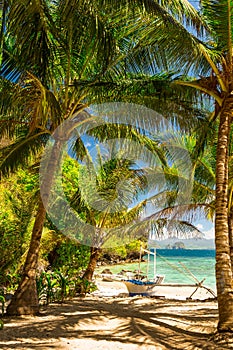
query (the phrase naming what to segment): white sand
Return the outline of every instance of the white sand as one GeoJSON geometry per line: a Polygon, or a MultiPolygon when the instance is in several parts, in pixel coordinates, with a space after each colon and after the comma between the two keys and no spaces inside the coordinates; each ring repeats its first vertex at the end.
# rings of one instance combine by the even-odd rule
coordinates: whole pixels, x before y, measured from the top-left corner
{"type": "MultiPolygon", "coordinates": [[[[164,285],[159,285],[153,288],[153,292],[151,296],[164,298],[168,299],[185,300],[191,296],[193,300],[203,300],[213,298],[213,295],[203,288],[189,287],[183,287],[175,286],[173,287],[164,285]]],[[[124,283],[116,281],[112,282],[105,282],[100,279],[96,279],[96,283],[99,290],[93,293],[93,294],[100,297],[103,296],[128,296],[128,291],[124,283]]]]}
{"type": "Polygon", "coordinates": [[[62,304],[53,304],[46,308],[42,309],[42,315],[35,317],[24,317],[4,318],[5,325],[0,334],[0,349],[5,350],[15,349],[20,350],[49,350],[54,349],[63,350],[94,350],[98,349],[105,350],[180,350],[214,350],[233,349],[233,340],[227,343],[221,340],[217,344],[215,338],[211,338],[216,328],[218,318],[217,305],[216,301],[187,301],[149,298],[145,297],[121,297],[116,295],[122,293],[126,294],[126,287],[120,282],[108,282],[98,281],[99,291],[84,298],[76,298],[62,304]]]}

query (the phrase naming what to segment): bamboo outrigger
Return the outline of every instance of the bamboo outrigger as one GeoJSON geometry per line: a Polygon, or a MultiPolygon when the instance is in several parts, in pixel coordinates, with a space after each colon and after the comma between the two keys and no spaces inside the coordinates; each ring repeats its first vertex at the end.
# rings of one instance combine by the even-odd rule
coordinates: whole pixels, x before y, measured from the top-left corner
{"type": "MultiPolygon", "coordinates": [[[[140,295],[145,296],[175,297],[175,298],[179,296],[183,298],[183,293],[187,294],[186,299],[190,299],[201,289],[205,291],[210,296],[215,298],[216,296],[214,291],[210,288],[202,284],[206,281],[203,278],[200,282],[183,263],[180,263],[184,270],[190,274],[195,283],[191,284],[179,283],[164,283],[165,276],[156,274],[156,251],[155,247],[153,252],[149,250],[145,249],[141,247],[140,252],[139,267],[138,278],[125,279],[121,282],[123,282],[127,288],[130,296],[140,295]],[[147,253],[147,272],[145,277],[141,273],[141,262],[143,253],[147,253]],[[150,257],[151,255],[154,256],[153,273],[153,278],[151,279],[148,278],[149,271],[150,257]]],[[[206,295],[202,295],[202,297],[197,298],[206,299],[206,295]]]]}

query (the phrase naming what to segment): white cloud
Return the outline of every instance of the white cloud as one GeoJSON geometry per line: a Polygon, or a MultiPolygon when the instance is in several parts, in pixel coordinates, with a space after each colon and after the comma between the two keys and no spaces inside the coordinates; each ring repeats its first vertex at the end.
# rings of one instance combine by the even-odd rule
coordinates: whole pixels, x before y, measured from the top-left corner
{"type": "Polygon", "coordinates": [[[89,142],[86,142],[85,145],[85,147],[91,147],[93,145],[89,142]]]}
{"type": "Polygon", "coordinates": [[[213,222],[209,221],[210,220],[202,219],[204,220],[199,220],[199,221],[195,223],[195,226],[204,234],[204,238],[209,239],[213,239],[215,236],[214,231],[214,227],[213,222]]]}
{"type": "Polygon", "coordinates": [[[214,227],[212,227],[212,228],[206,231],[204,231],[205,237],[207,239],[213,239],[215,236],[214,231],[214,227]]]}

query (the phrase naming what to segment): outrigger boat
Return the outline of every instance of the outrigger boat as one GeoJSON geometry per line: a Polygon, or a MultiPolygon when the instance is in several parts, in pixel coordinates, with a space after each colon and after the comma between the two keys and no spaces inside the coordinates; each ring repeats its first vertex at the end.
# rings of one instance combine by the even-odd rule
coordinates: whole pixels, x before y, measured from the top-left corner
{"type": "Polygon", "coordinates": [[[174,297],[178,299],[184,299],[184,294],[186,295],[185,299],[191,299],[195,294],[201,290],[203,292],[198,294],[197,299],[204,299],[208,298],[208,295],[215,298],[216,296],[215,292],[210,288],[203,285],[204,279],[200,281],[195,277],[192,273],[184,264],[180,263],[185,271],[190,274],[193,279],[195,283],[193,284],[169,283],[164,283],[165,275],[156,275],[156,250],[154,247],[152,251],[148,250],[141,247],[140,252],[139,266],[139,270],[136,278],[131,278],[122,280],[128,290],[129,296],[134,296],[138,295],[145,296],[155,296],[159,297],[170,298],[174,297]],[[147,271],[146,276],[141,275],[140,265],[142,258],[143,253],[147,253],[147,271]],[[149,270],[150,258],[151,254],[154,258],[154,275],[152,279],[148,279],[149,270]]]}
{"type": "Polygon", "coordinates": [[[152,293],[155,286],[159,285],[164,281],[165,277],[166,276],[160,275],[156,275],[156,251],[154,250],[153,252],[148,250],[141,247],[140,249],[139,268],[137,275],[136,274],[137,278],[133,278],[121,281],[126,285],[129,293],[129,296],[139,295],[146,296],[152,293]],[[141,264],[143,252],[147,254],[147,271],[146,276],[142,274],[141,273],[141,264]],[[154,271],[154,277],[151,279],[148,278],[150,261],[150,255],[154,256],[153,262],[154,261],[153,267],[154,271]]]}

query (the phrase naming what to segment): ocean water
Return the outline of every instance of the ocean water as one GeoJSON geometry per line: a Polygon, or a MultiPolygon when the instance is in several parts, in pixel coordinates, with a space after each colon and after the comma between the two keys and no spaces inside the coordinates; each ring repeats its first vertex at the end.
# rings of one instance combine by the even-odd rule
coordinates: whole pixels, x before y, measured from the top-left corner
{"type": "MultiPolygon", "coordinates": [[[[215,270],[215,250],[198,250],[186,249],[182,250],[160,249],[156,249],[156,274],[165,275],[164,283],[195,283],[196,280],[201,281],[205,278],[204,285],[216,290],[215,270]]],[[[118,273],[123,269],[133,271],[139,269],[139,263],[130,263],[126,264],[122,264],[98,268],[98,273],[105,268],[109,268],[114,273],[118,273]]],[[[140,269],[145,275],[147,271],[147,266],[149,266],[149,278],[153,278],[154,262],[153,256],[150,256],[149,265],[145,262],[141,262],[140,269]]],[[[143,257],[147,260],[147,256],[143,257]]]]}

